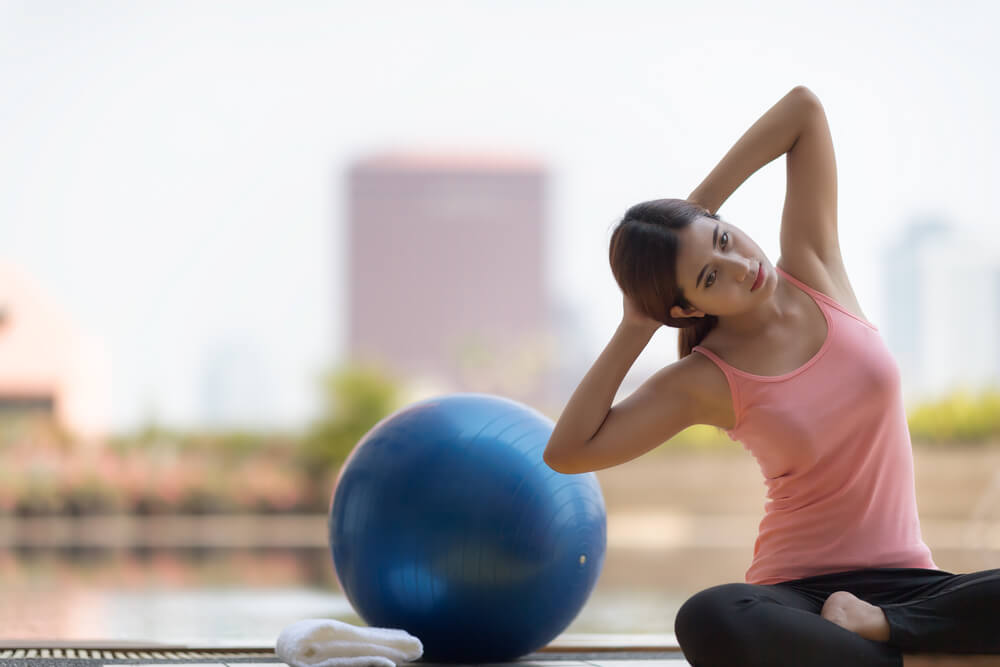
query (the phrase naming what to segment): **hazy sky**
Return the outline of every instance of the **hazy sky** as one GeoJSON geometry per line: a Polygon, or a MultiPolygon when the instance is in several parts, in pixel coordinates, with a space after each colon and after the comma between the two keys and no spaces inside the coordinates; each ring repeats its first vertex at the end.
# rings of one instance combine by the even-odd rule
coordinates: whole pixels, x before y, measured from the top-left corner
{"type": "MultiPolygon", "coordinates": [[[[39,2],[0,3],[0,259],[25,268],[106,350],[111,370],[114,427],[131,427],[152,413],[173,424],[195,424],[203,417],[203,375],[211,365],[240,369],[268,424],[294,426],[314,413],[317,373],[342,358],[344,334],[343,172],[353,158],[384,148],[500,150],[535,154],[551,167],[550,282],[556,297],[582,318],[580,338],[596,358],[621,316],[621,297],[606,262],[609,230],[629,205],[645,199],[687,196],[754,120],[796,84],[806,84],[822,99],[830,123],[838,162],[840,238],[850,277],[866,314],[878,326],[883,315],[880,253],[913,215],[935,214],[994,235],[998,177],[997,2],[960,2],[499,2],[39,2]]],[[[722,208],[721,215],[747,230],[775,263],[784,186],[784,157],[754,175],[722,208]]],[[[640,359],[636,371],[674,360],[674,332],[663,329],[640,359]]]]}

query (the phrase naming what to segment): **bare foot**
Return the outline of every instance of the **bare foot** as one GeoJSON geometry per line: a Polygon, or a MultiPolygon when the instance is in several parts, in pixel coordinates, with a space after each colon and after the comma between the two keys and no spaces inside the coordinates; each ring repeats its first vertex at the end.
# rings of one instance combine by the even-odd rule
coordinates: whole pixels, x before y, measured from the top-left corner
{"type": "Polygon", "coordinates": [[[821,616],[836,624],[871,640],[885,642],[890,638],[890,629],[884,613],[881,608],[863,601],[847,591],[837,591],[829,596],[825,602],[821,611],[821,616]]]}

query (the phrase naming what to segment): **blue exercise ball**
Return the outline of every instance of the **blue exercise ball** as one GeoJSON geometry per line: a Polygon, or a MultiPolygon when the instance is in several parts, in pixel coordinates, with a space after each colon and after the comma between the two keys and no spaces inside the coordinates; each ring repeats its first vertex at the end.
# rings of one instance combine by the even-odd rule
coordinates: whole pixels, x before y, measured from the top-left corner
{"type": "Polygon", "coordinates": [[[425,661],[478,663],[509,661],[541,648],[565,630],[586,603],[603,566],[606,543],[606,509],[598,481],[594,473],[567,475],[552,470],[541,458],[554,424],[541,413],[509,399],[483,394],[455,394],[415,403],[382,420],[360,440],[341,469],[332,496],[329,517],[329,539],[337,580],[353,608],[370,627],[401,628],[423,641],[425,661]]]}

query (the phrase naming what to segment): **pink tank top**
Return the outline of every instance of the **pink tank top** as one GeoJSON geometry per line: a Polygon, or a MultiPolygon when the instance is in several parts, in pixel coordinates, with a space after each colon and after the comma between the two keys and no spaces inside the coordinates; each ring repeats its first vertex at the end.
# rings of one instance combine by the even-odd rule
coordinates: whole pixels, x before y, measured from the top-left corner
{"type": "Polygon", "coordinates": [[[786,279],[812,297],[827,321],[827,336],[820,350],[800,368],[779,376],[759,376],[736,369],[702,346],[692,348],[711,359],[725,373],[731,392],[736,424],[727,433],[757,459],[767,488],[765,514],[760,523],[751,564],[744,577],[750,584],[766,584],[848,570],[884,567],[938,569],[922,539],[915,493],[911,442],[902,399],[899,369],[875,326],[854,315],[832,299],[777,268],[786,279]]]}

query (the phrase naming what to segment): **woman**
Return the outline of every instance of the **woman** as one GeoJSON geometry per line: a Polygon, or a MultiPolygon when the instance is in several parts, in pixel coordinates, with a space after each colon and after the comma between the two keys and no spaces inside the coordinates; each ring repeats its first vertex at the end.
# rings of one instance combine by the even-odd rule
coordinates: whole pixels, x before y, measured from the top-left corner
{"type": "Polygon", "coordinates": [[[914,490],[911,446],[903,407],[898,369],[878,333],[862,312],[844,268],[837,233],[837,176],[832,141],[822,104],[808,88],[797,86],[765,113],[738,141],[686,200],[656,200],[632,206],[613,232],[610,244],[610,266],[623,295],[623,319],[609,343],[576,389],[557,422],[545,452],[545,461],[558,472],[577,473],[602,469],[635,459],[694,423],[721,427],[758,458],[769,496],[745,582],[716,585],[689,598],[678,612],[674,631],[688,661],[697,667],[748,665],[831,666],[1000,665],[1000,570],[957,575],[939,570],[921,536],[914,490]],[[787,187],[780,234],[781,257],[774,266],[748,235],[715,213],[750,175],[782,154],[787,154],[787,187]],[[679,328],[679,360],[654,374],[626,399],[611,405],[627,371],[661,324],[679,328]]]}

